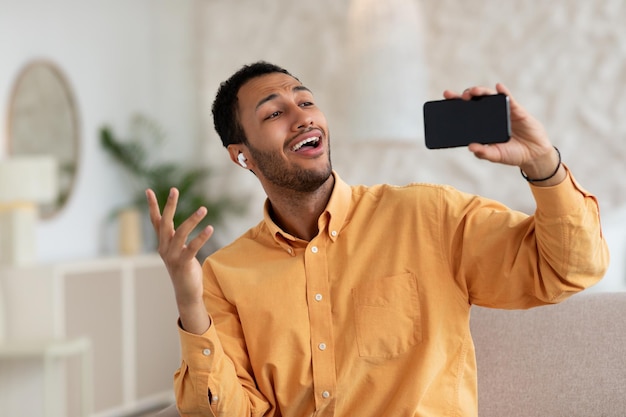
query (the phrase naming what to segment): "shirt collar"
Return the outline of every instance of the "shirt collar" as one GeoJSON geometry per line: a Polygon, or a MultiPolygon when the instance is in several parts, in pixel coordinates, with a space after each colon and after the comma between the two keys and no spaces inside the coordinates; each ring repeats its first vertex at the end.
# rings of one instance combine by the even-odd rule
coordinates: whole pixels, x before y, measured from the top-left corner
{"type": "MultiPolygon", "coordinates": [[[[332,193],[328,203],[324,211],[318,219],[318,224],[320,232],[327,233],[332,241],[336,240],[340,233],[343,225],[348,214],[351,198],[351,187],[341,179],[334,169],[332,173],[335,179],[332,193]]],[[[279,244],[293,244],[301,240],[282,230],[272,219],[270,215],[270,202],[267,198],[264,205],[264,221],[270,233],[279,244]]]]}

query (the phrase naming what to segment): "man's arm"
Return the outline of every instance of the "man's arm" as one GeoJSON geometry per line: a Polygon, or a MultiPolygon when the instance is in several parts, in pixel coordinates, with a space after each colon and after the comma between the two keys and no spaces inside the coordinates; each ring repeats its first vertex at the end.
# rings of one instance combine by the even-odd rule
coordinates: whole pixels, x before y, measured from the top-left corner
{"type": "Polygon", "coordinates": [[[203,272],[202,267],[196,256],[200,248],[206,243],[213,233],[213,226],[207,226],[194,238],[188,241],[190,234],[207,213],[206,207],[201,207],[175,230],[173,220],[180,192],[173,187],[161,215],[156,197],[152,190],[146,191],[152,225],[157,235],[159,246],[158,251],[167,269],[173,285],[179,316],[182,363],[175,375],[174,386],[179,412],[183,415],[222,415],[226,413],[235,417],[249,417],[257,415],[252,409],[256,408],[262,416],[268,407],[262,398],[253,405],[251,401],[252,396],[246,393],[232,362],[225,354],[218,336],[206,308],[203,298],[203,272]]]}
{"type": "Polygon", "coordinates": [[[601,279],[608,265],[608,249],[601,231],[599,212],[596,199],[579,186],[570,174],[566,174],[566,179],[556,186],[548,187],[530,187],[538,206],[533,216],[512,210],[495,201],[462,193],[449,193],[446,197],[447,204],[441,220],[447,245],[445,252],[452,266],[452,270],[461,287],[466,289],[469,303],[496,308],[529,308],[537,305],[560,302],[569,296],[594,284],[601,279]]]}
{"type": "Polygon", "coordinates": [[[469,249],[478,261],[474,263],[457,266],[466,278],[472,301],[483,305],[516,308],[529,307],[536,303],[556,302],[594,283],[601,278],[608,264],[608,249],[601,232],[599,211],[596,199],[577,184],[562,164],[559,152],[551,143],[542,124],[527,112],[511,95],[508,89],[497,83],[495,91],[484,87],[470,87],[461,94],[445,91],[443,97],[469,100],[473,97],[488,94],[503,93],[510,97],[511,137],[508,142],[488,145],[473,143],[468,148],[476,157],[490,161],[519,167],[524,177],[529,183],[537,204],[535,216],[514,220],[506,209],[469,211],[460,216],[476,227],[461,226],[462,247],[453,250],[469,249]],[[473,233],[466,234],[467,230],[478,230],[479,234],[473,233]]]}

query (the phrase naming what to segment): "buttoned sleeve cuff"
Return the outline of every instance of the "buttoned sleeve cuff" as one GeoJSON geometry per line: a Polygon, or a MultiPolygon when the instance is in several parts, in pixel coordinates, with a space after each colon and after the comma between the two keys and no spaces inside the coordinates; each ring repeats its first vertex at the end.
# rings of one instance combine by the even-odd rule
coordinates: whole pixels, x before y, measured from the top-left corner
{"type": "Polygon", "coordinates": [[[224,353],[213,323],[204,334],[199,335],[190,333],[183,329],[179,319],[178,324],[179,337],[181,348],[181,359],[192,369],[209,372],[214,368],[216,362],[223,357],[224,353]]]}
{"type": "Polygon", "coordinates": [[[588,198],[593,199],[597,203],[594,196],[589,193],[582,187],[578,184],[565,164],[564,165],[568,176],[559,184],[547,187],[542,187],[531,184],[529,184],[537,205],[537,211],[542,214],[550,217],[554,216],[556,217],[568,215],[581,209],[584,205],[584,200],[588,198]]]}

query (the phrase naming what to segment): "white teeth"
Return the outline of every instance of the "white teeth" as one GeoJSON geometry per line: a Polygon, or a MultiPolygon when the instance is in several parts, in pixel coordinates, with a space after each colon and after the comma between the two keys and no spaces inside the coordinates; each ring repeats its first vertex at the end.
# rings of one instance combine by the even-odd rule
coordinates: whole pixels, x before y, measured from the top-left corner
{"type": "Polygon", "coordinates": [[[318,137],[313,137],[306,139],[298,143],[292,147],[292,151],[298,151],[301,147],[305,145],[305,144],[318,142],[320,138],[318,137]]]}

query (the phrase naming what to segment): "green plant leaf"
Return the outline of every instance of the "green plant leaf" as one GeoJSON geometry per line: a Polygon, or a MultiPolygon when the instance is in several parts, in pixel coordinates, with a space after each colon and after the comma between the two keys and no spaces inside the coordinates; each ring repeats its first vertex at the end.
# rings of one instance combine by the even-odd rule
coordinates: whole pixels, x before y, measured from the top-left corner
{"type": "Polygon", "coordinates": [[[127,140],[116,137],[112,129],[107,126],[100,127],[100,139],[103,149],[122,167],[131,174],[138,186],[137,194],[132,201],[132,205],[147,213],[147,203],[144,192],[147,187],[155,192],[161,213],[165,205],[171,188],[176,187],[179,191],[179,200],[173,221],[176,228],[199,208],[203,206],[207,208],[207,214],[205,218],[200,224],[198,230],[209,224],[216,224],[223,220],[225,213],[239,214],[245,210],[242,202],[225,197],[209,199],[203,189],[205,182],[213,172],[207,167],[186,167],[182,164],[173,162],[148,163],[150,158],[149,151],[156,150],[164,141],[165,135],[162,128],[153,120],[140,114],[133,116],[131,122],[133,136],[127,140]]]}

